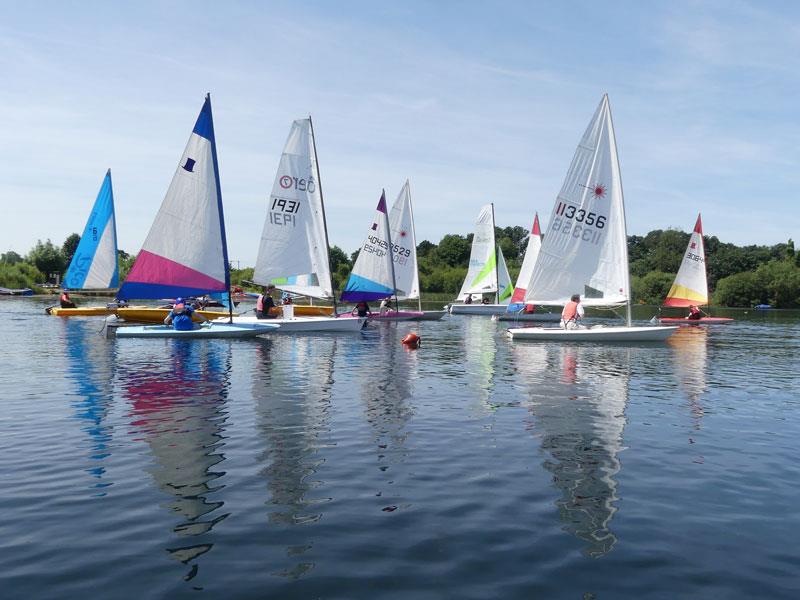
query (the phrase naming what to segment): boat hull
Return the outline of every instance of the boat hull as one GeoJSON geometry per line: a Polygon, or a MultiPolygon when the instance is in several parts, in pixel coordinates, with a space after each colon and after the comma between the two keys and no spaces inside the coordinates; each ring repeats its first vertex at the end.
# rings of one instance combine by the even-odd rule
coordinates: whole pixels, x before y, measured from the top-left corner
{"type": "Polygon", "coordinates": [[[561,317],[560,313],[512,313],[497,315],[497,321],[522,322],[560,322],[561,317]]]}
{"type": "Polygon", "coordinates": [[[579,329],[545,328],[533,327],[508,329],[508,335],[514,340],[566,341],[587,342],[654,342],[666,340],[678,327],[672,326],[609,327],[598,326],[593,328],[579,329]]]}
{"type": "MultiPolygon", "coordinates": [[[[128,322],[149,323],[163,324],[164,320],[169,313],[171,309],[167,308],[145,307],[128,307],[116,309],[116,315],[128,322]]],[[[209,320],[213,320],[223,317],[228,316],[228,312],[202,310],[198,311],[194,311],[193,320],[201,323],[201,319],[196,316],[198,313],[209,320]]]]}
{"type": "Polygon", "coordinates": [[[384,314],[373,313],[367,317],[369,321],[402,321],[417,320],[425,314],[419,311],[391,311],[384,314]]]}
{"type": "Polygon", "coordinates": [[[703,317],[700,319],[695,319],[691,320],[684,318],[662,317],[658,319],[660,323],[671,324],[685,326],[716,324],[727,324],[734,321],[734,318],[716,317],[703,317]]]}
{"type": "Polygon", "coordinates": [[[330,317],[334,314],[332,306],[301,305],[294,304],[293,307],[295,316],[315,316],[330,317]]]}
{"type": "Polygon", "coordinates": [[[278,329],[278,325],[268,324],[264,325],[234,324],[217,323],[209,327],[200,327],[186,331],[176,330],[169,326],[161,325],[129,326],[116,328],[116,337],[123,338],[169,338],[192,339],[225,338],[246,338],[272,332],[278,329]]]}
{"type": "Polygon", "coordinates": [[[450,314],[486,315],[504,314],[508,309],[508,305],[502,304],[451,304],[449,307],[450,314]]]}
{"type": "Polygon", "coordinates": [[[55,307],[45,309],[47,313],[53,316],[65,317],[80,316],[108,316],[116,313],[117,308],[112,308],[97,306],[89,307],[65,308],[55,307]]]}
{"type": "Polygon", "coordinates": [[[410,320],[423,321],[430,321],[441,320],[448,311],[442,310],[437,311],[424,311],[418,316],[410,320]]]}
{"type": "Polygon", "coordinates": [[[252,316],[234,317],[234,324],[273,324],[279,327],[269,332],[277,334],[300,333],[355,333],[362,330],[366,318],[349,317],[319,317],[315,316],[286,319],[279,318],[266,320],[252,316]]]}
{"type": "Polygon", "coordinates": [[[0,288],[0,295],[26,296],[30,296],[34,293],[32,289],[28,288],[0,288]]]}

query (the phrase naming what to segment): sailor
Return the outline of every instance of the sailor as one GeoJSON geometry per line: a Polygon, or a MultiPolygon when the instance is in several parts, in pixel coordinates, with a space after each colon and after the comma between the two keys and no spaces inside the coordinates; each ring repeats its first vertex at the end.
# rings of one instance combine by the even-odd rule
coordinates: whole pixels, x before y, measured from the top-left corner
{"type": "Polygon", "coordinates": [[[371,311],[366,301],[362,301],[358,302],[352,312],[353,314],[357,314],[357,316],[361,317],[365,317],[371,315],[371,311]]]}
{"type": "Polygon", "coordinates": [[[473,300],[472,299],[472,295],[470,294],[468,294],[464,301],[464,304],[472,304],[473,300]]]}
{"type": "Polygon", "coordinates": [[[386,298],[381,301],[380,306],[380,315],[382,316],[387,314],[387,313],[392,311],[391,299],[386,298]]]}
{"type": "Polygon", "coordinates": [[[256,315],[258,319],[265,319],[276,318],[276,314],[271,314],[271,310],[276,306],[271,295],[271,292],[274,286],[269,286],[262,288],[262,293],[258,296],[256,304],[256,315]]]}
{"type": "Polygon", "coordinates": [[[183,298],[177,298],[170,312],[164,320],[165,325],[172,325],[175,330],[185,331],[194,329],[193,316],[195,313],[204,323],[209,321],[202,314],[194,312],[196,311],[186,304],[183,298]]]}
{"type": "Polygon", "coordinates": [[[685,319],[692,320],[699,320],[702,318],[702,314],[698,306],[693,305],[689,307],[689,315],[685,319]]]}
{"type": "Polygon", "coordinates": [[[582,326],[578,323],[582,320],[584,313],[583,307],[580,303],[580,294],[574,294],[566,304],[562,312],[560,325],[562,329],[574,329],[582,326]]]}
{"type": "Polygon", "coordinates": [[[62,292],[60,296],[60,308],[77,308],[75,303],[71,301],[69,294],[68,288],[63,288],[62,292]]]}

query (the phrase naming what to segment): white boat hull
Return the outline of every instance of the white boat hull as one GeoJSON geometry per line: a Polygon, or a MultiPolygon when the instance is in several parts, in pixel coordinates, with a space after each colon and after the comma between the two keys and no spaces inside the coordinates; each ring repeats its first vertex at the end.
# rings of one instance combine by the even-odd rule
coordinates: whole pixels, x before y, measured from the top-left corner
{"type": "Polygon", "coordinates": [[[614,327],[595,326],[591,328],[578,329],[545,328],[537,327],[515,328],[508,329],[508,335],[514,340],[568,341],[589,342],[649,342],[664,341],[676,330],[678,326],[651,326],[629,327],[624,326],[614,327]]]}
{"type": "Polygon", "coordinates": [[[270,332],[277,331],[278,327],[271,324],[259,325],[242,324],[216,323],[209,327],[197,327],[191,330],[183,331],[174,329],[170,326],[164,325],[138,326],[116,327],[116,337],[123,338],[169,338],[192,339],[223,338],[243,338],[252,337],[270,332]]]}
{"type": "Polygon", "coordinates": [[[288,319],[281,318],[271,319],[258,319],[254,316],[245,316],[243,317],[234,317],[234,324],[270,324],[276,326],[269,333],[281,334],[302,333],[322,333],[357,332],[362,329],[365,319],[353,317],[296,317],[288,319]]]}
{"type": "Polygon", "coordinates": [[[487,316],[506,313],[509,305],[501,304],[477,304],[451,304],[449,307],[450,314],[488,315],[487,316]]]}
{"type": "Polygon", "coordinates": [[[367,317],[369,321],[405,321],[416,320],[422,317],[423,313],[419,311],[390,311],[384,314],[372,313],[367,317]]]}

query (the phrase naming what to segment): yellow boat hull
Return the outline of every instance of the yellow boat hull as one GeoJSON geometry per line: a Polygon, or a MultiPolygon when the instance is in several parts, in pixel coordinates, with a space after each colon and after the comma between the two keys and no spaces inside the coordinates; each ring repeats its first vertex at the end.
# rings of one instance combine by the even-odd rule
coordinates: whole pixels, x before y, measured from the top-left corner
{"type": "Polygon", "coordinates": [[[294,305],[294,316],[333,316],[333,306],[311,305],[298,305],[294,305]]]}
{"type": "MultiPolygon", "coordinates": [[[[162,323],[171,310],[167,308],[145,307],[129,307],[116,309],[117,316],[124,319],[125,321],[143,323],[162,323]]],[[[195,311],[195,315],[198,313],[211,320],[226,316],[230,313],[226,311],[217,311],[202,310],[195,311]]],[[[194,322],[202,322],[198,317],[193,316],[194,322]]]]}
{"type": "Polygon", "coordinates": [[[49,309],[48,314],[61,317],[82,316],[106,316],[114,314],[117,309],[97,306],[89,307],[65,308],[55,307],[49,309]]]}

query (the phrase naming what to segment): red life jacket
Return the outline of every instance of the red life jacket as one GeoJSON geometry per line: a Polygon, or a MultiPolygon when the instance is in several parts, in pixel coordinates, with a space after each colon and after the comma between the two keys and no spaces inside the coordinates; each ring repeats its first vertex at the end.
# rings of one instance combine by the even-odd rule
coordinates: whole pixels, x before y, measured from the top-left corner
{"type": "Polygon", "coordinates": [[[577,320],[577,311],[578,303],[574,301],[569,301],[565,306],[562,312],[562,319],[566,321],[577,320]]]}
{"type": "Polygon", "coordinates": [[[257,299],[256,308],[257,311],[263,313],[264,307],[264,295],[260,294],[257,299]]]}

